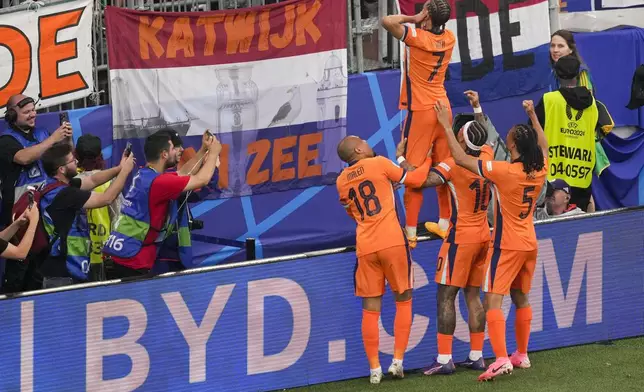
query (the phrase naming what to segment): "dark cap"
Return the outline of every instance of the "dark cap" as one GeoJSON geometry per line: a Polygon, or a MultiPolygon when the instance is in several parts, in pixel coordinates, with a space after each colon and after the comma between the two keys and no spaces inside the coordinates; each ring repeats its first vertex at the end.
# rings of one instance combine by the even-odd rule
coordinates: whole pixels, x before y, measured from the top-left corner
{"type": "Polygon", "coordinates": [[[548,182],[547,186],[546,197],[551,197],[556,190],[561,190],[567,193],[568,194],[570,194],[570,187],[564,180],[560,179],[557,179],[551,182],[548,182]]]}
{"type": "Polygon", "coordinates": [[[162,134],[167,134],[175,147],[183,146],[183,143],[179,133],[174,130],[170,128],[165,128],[163,129],[158,131],[157,133],[162,134]]]}
{"type": "Polygon", "coordinates": [[[89,134],[85,134],[78,138],[76,146],[76,153],[79,159],[79,160],[96,158],[101,155],[102,149],[101,139],[99,137],[89,134]]]}
{"type": "Polygon", "coordinates": [[[569,55],[560,57],[554,65],[554,69],[556,74],[560,79],[567,80],[574,79],[579,75],[581,64],[578,58],[574,55],[569,55]]]}
{"type": "Polygon", "coordinates": [[[644,64],[641,64],[636,70],[633,77],[631,89],[631,95],[629,103],[626,107],[632,110],[644,106],[644,64]]]}

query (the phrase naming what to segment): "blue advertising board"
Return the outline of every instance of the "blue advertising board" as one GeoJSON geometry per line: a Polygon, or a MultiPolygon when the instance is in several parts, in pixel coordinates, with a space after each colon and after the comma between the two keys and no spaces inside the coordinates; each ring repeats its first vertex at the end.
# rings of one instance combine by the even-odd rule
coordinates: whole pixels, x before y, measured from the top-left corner
{"type": "MultiPolygon", "coordinates": [[[[279,389],[368,375],[368,364],[363,351],[360,332],[361,301],[353,295],[353,269],[355,258],[351,252],[318,257],[231,268],[141,281],[0,300],[0,361],[3,369],[0,385],[1,391],[79,391],[83,390],[140,391],[180,390],[203,391],[222,390],[251,391],[279,389]]],[[[620,213],[538,225],[539,255],[530,298],[533,308],[531,351],[540,350],[644,334],[644,314],[640,308],[644,300],[644,208],[620,213]]],[[[415,280],[413,327],[405,363],[408,370],[429,364],[436,353],[435,304],[436,285],[433,278],[439,241],[422,242],[413,252],[415,280]]],[[[383,366],[391,360],[394,305],[389,293],[383,306],[380,346],[383,366]]],[[[454,348],[455,359],[467,355],[469,335],[463,298],[459,302],[454,348]]],[[[508,318],[508,350],[514,350],[513,314],[508,297],[503,305],[508,318]]],[[[486,341],[485,356],[493,356],[486,341]]]]}

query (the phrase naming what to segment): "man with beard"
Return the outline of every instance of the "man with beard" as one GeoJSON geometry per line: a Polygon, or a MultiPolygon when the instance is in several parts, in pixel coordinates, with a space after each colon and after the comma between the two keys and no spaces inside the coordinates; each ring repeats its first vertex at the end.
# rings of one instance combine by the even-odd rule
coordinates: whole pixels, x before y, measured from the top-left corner
{"type": "MultiPolygon", "coordinates": [[[[10,97],[6,104],[7,110],[4,118],[9,127],[0,136],[0,186],[2,193],[0,211],[0,229],[7,227],[12,223],[12,207],[29,186],[37,187],[46,181],[46,177],[40,160],[43,153],[55,143],[66,140],[71,140],[72,130],[69,123],[62,124],[51,136],[45,129],[36,127],[36,116],[35,101],[31,98],[20,94],[10,97]]],[[[4,293],[22,291],[28,264],[18,260],[7,260],[2,287],[4,293]]]]}
{"type": "MultiPolygon", "coordinates": [[[[171,217],[176,217],[180,206],[177,201],[182,193],[206,186],[213,177],[218,157],[222,147],[218,140],[208,132],[204,133],[202,150],[207,151],[203,164],[194,175],[183,175],[179,172],[167,170],[177,165],[182,148],[175,146],[170,135],[164,131],[160,131],[146,138],[144,149],[147,165],[138,171],[127,194],[121,211],[121,215],[104,247],[104,254],[114,260],[114,268],[109,278],[144,277],[149,275],[157,257],[158,245],[164,241],[172,230],[169,226],[175,223],[171,217]]],[[[179,239],[180,252],[182,246],[180,234],[179,239]]]]}
{"type": "Polygon", "coordinates": [[[44,227],[50,239],[51,251],[42,264],[40,271],[43,277],[43,288],[56,287],[88,281],[90,264],[90,240],[86,209],[95,209],[107,206],[115,200],[123,188],[129,173],[133,170],[135,162],[133,156],[123,156],[118,167],[104,170],[82,179],[77,178],[77,161],[73,154],[71,145],[66,142],[55,144],[42,155],[42,162],[45,173],[50,177],[45,184],[58,183],[59,185],[41,196],[40,205],[44,227]],[[91,190],[115,178],[103,193],[92,192],[91,190]]]}

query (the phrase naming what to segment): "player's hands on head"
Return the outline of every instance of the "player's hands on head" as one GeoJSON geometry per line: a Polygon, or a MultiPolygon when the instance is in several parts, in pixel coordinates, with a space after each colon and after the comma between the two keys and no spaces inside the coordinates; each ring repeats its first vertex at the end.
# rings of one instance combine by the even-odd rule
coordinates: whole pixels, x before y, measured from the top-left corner
{"type": "Polygon", "coordinates": [[[530,114],[535,112],[534,104],[532,100],[524,100],[522,103],[522,105],[524,109],[527,114],[530,114]]]}
{"type": "Polygon", "coordinates": [[[398,144],[396,148],[396,156],[397,158],[403,156],[405,151],[407,140],[407,138],[402,138],[400,142],[398,144]]]}
{"type": "Polygon", "coordinates": [[[448,127],[449,126],[445,126],[450,123],[451,118],[450,117],[450,112],[447,107],[448,106],[444,105],[441,101],[439,101],[434,105],[435,111],[436,111],[438,120],[445,129],[446,132],[448,127]]]}
{"type": "Polygon", "coordinates": [[[423,7],[421,11],[413,17],[413,23],[418,24],[419,24],[426,20],[429,16],[428,12],[426,8],[427,7],[423,7]]]}
{"type": "Polygon", "coordinates": [[[479,96],[478,92],[472,90],[468,90],[464,92],[464,94],[468,100],[472,108],[479,107],[480,105],[479,96]]]}

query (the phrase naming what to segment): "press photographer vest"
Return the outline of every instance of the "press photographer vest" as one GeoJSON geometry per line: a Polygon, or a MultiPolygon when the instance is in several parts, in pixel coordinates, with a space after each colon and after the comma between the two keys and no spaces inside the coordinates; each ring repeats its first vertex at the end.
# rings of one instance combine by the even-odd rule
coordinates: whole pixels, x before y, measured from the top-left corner
{"type": "Polygon", "coordinates": [[[598,110],[593,97],[593,103],[587,108],[579,110],[570,107],[563,96],[558,90],[544,94],[545,123],[544,132],[549,145],[548,168],[548,180],[563,179],[569,186],[581,188],[588,188],[591,184],[595,160],[595,129],[598,118],[598,110]]]}
{"type": "Polygon", "coordinates": [[[179,206],[176,200],[170,201],[166,222],[163,228],[155,228],[151,226],[149,206],[150,190],[153,182],[160,174],[153,169],[147,167],[139,170],[133,180],[122,207],[120,215],[103,249],[104,253],[121,258],[132,258],[140,252],[143,246],[156,246],[174,234],[178,235],[178,251],[181,261],[185,266],[192,262],[192,254],[190,234],[188,226],[187,202],[179,212],[179,206]],[[144,245],[144,241],[151,230],[157,233],[156,239],[153,243],[144,245]]]}
{"type": "MultiPolygon", "coordinates": [[[[58,238],[52,243],[51,247],[50,256],[65,256],[67,270],[70,276],[78,280],[84,281],[88,280],[88,276],[90,264],[89,260],[91,243],[89,235],[89,231],[86,214],[83,208],[79,209],[75,217],[70,230],[67,234],[66,243],[66,250],[62,246],[62,233],[55,233],[54,223],[47,210],[51,205],[56,197],[67,186],[60,186],[51,191],[46,193],[40,200],[40,209],[44,228],[49,237],[50,241],[57,235],[58,238]]],[[[57,181],[58,180],[48,179],[46,185],[57,181]]]]}
{"type": "MultiPolygon", "coordinates": [[[[41,160],[37,160],[29,165],[23,167],[15,184],[14,201],[16,201],[26,192],[28,185],[37,188],[48,180],[42,165],[41,160]]],[[[27,139],[22,132],[9,128],[3,132],[0,136],[11,136],[21,144],[24,149],[42,143],[49,137],[49,133],[45,130],[40,128],[34,128],[33,133],[34,141],[27,139]]]]}

